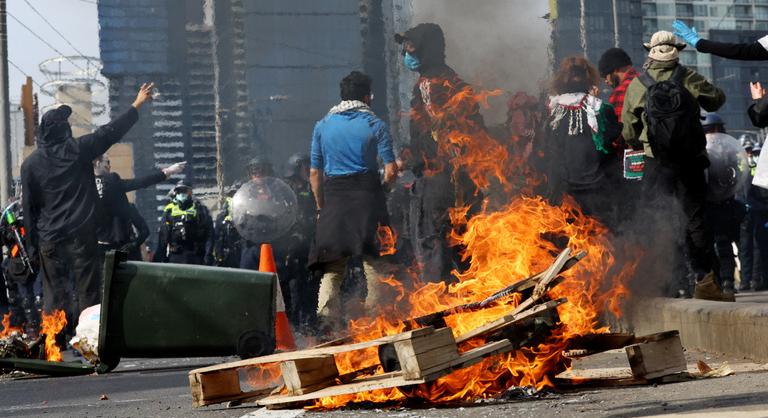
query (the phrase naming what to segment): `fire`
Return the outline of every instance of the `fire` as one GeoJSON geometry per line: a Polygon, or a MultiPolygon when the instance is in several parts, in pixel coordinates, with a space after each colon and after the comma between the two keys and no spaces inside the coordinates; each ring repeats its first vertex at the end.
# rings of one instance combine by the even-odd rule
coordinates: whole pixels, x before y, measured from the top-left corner
{"type": "MultiPolygon", "coordinates": [[[[448,238],[452,244],[460,247],[468,268],[452,273],[458,281],[454,283],[422,283],[413,277],[388,278],[382,282],[393,288],[398,297],[380,316],[350,321],[348,331],[355,341],[363,341],[408,330],[409,320],[456,306],[479,301],[516,282],[546,269],[558,253],[568,246],[573,252],[586,251],[589,255],[573,268],[561,274],[564,280],[547,295],[552,298],[566,297],[568,302],[558,307],[559,322],[543,340],[513,352],[488,358],[477,364],[404,392],[398,389],[388,389],[319,399],[314,407],[334,408],[357,402],[397,402],[414,395],[435,403],[497,396],[511,386],[525,386],[540,389],[553,386],[550,378],[569,366],[568,360],[562,356],[571,338],[589,333],[609,331],[602,320],[608,315],[620,317],[622,303],[628,295],[626,283],[634,272],[636,260],[616,260],[617,250],[611,241],[609,231],[595,219],[584,215],[574,200],[566,196],[558,207],[531,192],[541,178],[535,177],[521,158],[509,155],[508,148],[489,135],[482,124],[479,109],[494,92],[476,92],[469,87],[445,81],[444,86],[454,94],[443,107],[429,105],[430,121],[420,120],[417,112],[411,115],[416,124],[428,123],[438,147],[438,161],[428,161],[426,175],[443,168],[441,161],[448,161],[454,181],[465,175],[475,185],[475,197],[496,184],[509,196],[516,196],[503,203],[483,200],[481,210],[473,212],[465,198],[473,197],[457,192],[456,206],[449,214],[453,229],[448,238]]],[[[456,336],[504,316],[521,302],[519,293],[500,300],[486,309],[449,315],[444,319],[456,336]]],[[[374,373],[383,373],[375,348],[335,356],[340,374],[350,373],[367,367],[376,369],[374,373]]],[[[485,343],[479,338],[459,344],[462,352],[485,343]]]]}
{"type": "Polygon", "coordinates": [[[397,235],[393,229],[388,226],[378,225],[376,234],[380,249],[379,251],[381,256],[392,255],[396,254],[396,249],[397,235]]]}
{"type": "Polygon", "coordinates": [[[45,348],[46,360],[51,361],[60,362],[62,361],[61,350],[57,345],[55,340],[58,333],[66,326],[67,322],[65,313],[61,310],[56,310],[50,315],[43,313],[42,316],[41,333],[45,334],[45,348]]]}
{"type": "Polygon", "coordinates": [[[23,333],[22,329],[15,327],[11,326],[11,315],[12,314],[8,313],[3,315],[2,324],[3,328],[0,332],[0,339],[8,336],[15,332],[23,333]]]}

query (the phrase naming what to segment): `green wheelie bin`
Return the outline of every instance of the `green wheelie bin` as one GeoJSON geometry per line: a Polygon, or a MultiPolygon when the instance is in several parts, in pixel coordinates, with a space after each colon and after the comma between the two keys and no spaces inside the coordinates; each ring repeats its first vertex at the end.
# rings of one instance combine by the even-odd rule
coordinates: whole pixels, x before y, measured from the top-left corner
{"type": "Polygon", "coordinates": [[[96,371],[107,372],[116,367],[122,357],[154,358],[173,357],[193,357],[238,355],[244,358],[269,354],[274,351],[275,296],[277,279],[275,274],[247,270],[191,265],[137,262],[127,261],[123,253],[111,251],[106,254],[104,266],[104,288],[101,307],[98,351],[101,363],[96,371]]]}

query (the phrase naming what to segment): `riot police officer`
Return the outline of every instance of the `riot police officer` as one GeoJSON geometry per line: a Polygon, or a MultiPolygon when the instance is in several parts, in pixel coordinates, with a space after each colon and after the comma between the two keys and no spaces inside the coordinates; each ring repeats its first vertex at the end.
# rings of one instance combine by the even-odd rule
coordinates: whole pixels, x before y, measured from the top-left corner
{"type": "Polygon", "coordinates": [[[298,153],[290,157],[288,161],[288,170],[284,179],[291,188],[297,197],[298,211],[297,221],[288,235],[276,243],[276,247],[281,247],[278,252],[286,255],[282,262],[287,275],[289,275],[288,291],[294,307],[291,320],[299,326],[312,326],[316,317],[319,282],[307,267],[310,245],[314,238],[314,230],[316,218],[316,206],[309,182],[310,162],[309,155],[298,153]]]}
{"type": "MultiPolygon", "coordinates": [[[[248,164],[248,174],[251,181],[258,181],[264,177],[274,177],[274,170],[270,161],[266,158],[262,156],[258,156],[251,159],[248,164]]],[[[259,266],[260,248],[261,242],[244,241],[240,263],[240,268],[254,270],[258,270],[259,266]]],[[[276,267],[280,268],[280,263],[276,261],[276,267]]],[[[276,260],[280,258],[275,253],[275,255],[276,260]]],[[[289,297],[285,293],[284,297],[289,297]]]]}
{"type": "Polygon", "coordinates": [[[192,187],[179,181],[171,193],[171,201],[165,208],[162,217],[158,240],[158,246],[154,254],[153,261],[186,264],[212,264],[213,222],[208,210],[205,206],[193,197],[192,187]]]}
{"type": "Polygon", "coordinates": [[[40,316],[42,309],[42,282],[38,274],[36,274],[38,263],[29,258],[24,241],[26,237],[25,229],[23,225],[23,213],[20,201],[16,200],[9,205],[2,213],[0,220],[0,238],[7,249],[7,256],[2,263],[3,274],[7,291],[9,310],[11,314],[11,325],[23,328],[28,335],[36,336],[40,323],[40,316]]]}
{"type": "Polygon", "coordinates": [[[214,228],[214,238],[213,255],[215,266],[236,268],[240,266],[240,260],[242,248],[241,243],[242,239],[234,226],[232,215],[232,199],[234,195],[243,183],[236,182],[227,190],[223,208],[216,218],[214,228]]]}

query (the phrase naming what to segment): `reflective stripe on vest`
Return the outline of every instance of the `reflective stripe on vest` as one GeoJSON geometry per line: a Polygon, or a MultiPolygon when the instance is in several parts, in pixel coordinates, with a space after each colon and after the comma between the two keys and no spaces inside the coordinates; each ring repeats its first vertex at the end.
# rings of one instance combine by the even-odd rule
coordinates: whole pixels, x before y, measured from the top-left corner
{"type": "Polygon", "coordinates": [[[178,204],[174,203],[170,203],[165,207],[164,211],[171,210],[171,217],[174,218],[181,217],[187,215],[190,217],[196,217],[197,214],[196,205],[194,204],[185,210],[180,208],[178,204]]]}

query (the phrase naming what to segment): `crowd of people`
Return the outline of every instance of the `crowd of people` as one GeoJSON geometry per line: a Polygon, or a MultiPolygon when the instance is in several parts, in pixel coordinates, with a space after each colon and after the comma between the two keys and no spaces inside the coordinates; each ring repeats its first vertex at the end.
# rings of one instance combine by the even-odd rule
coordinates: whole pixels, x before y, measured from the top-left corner
{"type": "MultiPolygon", "coordinates": [[[[642,68],[635,67],[626,52],[616,47],[604,52],[596,67],[581,55],[562,60],[541,100],[523,94],[514,96],[501,142],[543,180],[534,191],[556,205],[568,194],[586,214],[597,218],[616,236],[639,234],[635,222],[641,217],[643,237],[668,240],[674,266],[666,289],[673,295],[725,301],[734,300],[736,267],[732,244],[738,243],[742,290],[765,287],[768,268],[768,249],[768,191],[751,184],[715,201],[708,193],[707,134],[726,132],[724,123],[715,113],[727,99],[716,85],[679,61],[679,51],[689,45],[701,51],[735,59],[768,59],[768,37],[749,45],[729,45],[700,39],[695,31],[675,21],[675,33],[660,30],[644,45],[649,55],[642,68]],[[640,156],[642,170],[630,176],[629,157],[640,156]],[[607,101],[600,98],[604,85],[612,90],[607,101]],[[680,219],[680,231],[675,231],[673,219],[680,219]]],[[[340,100],[315,126],[307,154],[291,156],[285,180],[298,198],[298,219],[286,235],[273,241],[280,281],[291,321],[309,332],[330,333],[340,328],[347,317],[376,310],[382,302],[382,278],[405,266],[415,266],[418,281],[452,281],[451,272],[466,265],[459,247],[450,244],[451,209],[459,206],[478,211],[491,190],[462,164],[462,146],[448,142],[444,136],[450,130],[470,138],[489,133],[476,102],[460,108],[461,114],[448,105],[470,88],[446,62],[444,33],[438,25],[427,22],[394,37],[402,46],[403,66],[419,75],[413,89],[409,142],[397,148],[387,125],[371,110],[373,79],[358,71],[351,72],[340,83],[340,100]],[[396,254],[382,250],[381,227],[397,231],[396,254]]],[[[129,181],[112,172],[107,150],[124,136],[139,117],[139,109],[151,99],[152,84],[144,84],[130,110],[89,135],[74,139],[67,120],[72,111],[67,105],[44,113],[35,150],[22,164],[22,197],[4,211],[0,227],[8,255],[2,265],[15,320],[32,332],[40,321],[34,312],[64,309],[72,315],[100,302],[101,264],[107,250],[122,250],[134,261],[148,258],[140,249],[151,232],[125,193],[162,182],[184,171],[183,162],[129,181]]],[[[215,220],[187,182],[176,184],[163,211],[151,261],[258,269],[261,243],[241,238],[233,221],[232,197],[243,183],[232,184],[215,220]]],[[[768,127],[768,98],[759,82],[750,86],[754,102],[748,113],[756,127],[768,127]]],[[[257,156],[249,163],[246,181],[258,183],[277,174],[267,156],[257,156]]],[[[748,140],[744,144],[754,170],[762,143],[748,140]]]]}

